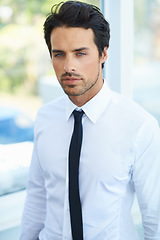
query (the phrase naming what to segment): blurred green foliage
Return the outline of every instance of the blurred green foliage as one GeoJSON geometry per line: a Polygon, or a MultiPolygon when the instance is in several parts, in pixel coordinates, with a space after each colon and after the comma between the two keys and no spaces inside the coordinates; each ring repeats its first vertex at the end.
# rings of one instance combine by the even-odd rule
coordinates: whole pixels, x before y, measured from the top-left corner
{"type": "Polygon", "coordinates": [[[135,63],[143,63],[151,61],[160,61],[160,0],[134,0],[134,38],[135,42],[134,47],[134,53],[135,63]]]}

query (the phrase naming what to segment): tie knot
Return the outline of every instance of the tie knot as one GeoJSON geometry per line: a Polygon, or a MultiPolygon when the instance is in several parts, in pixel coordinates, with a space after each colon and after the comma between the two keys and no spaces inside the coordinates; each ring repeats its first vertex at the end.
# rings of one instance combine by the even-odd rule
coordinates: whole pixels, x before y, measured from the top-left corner
{"type": "Polygon", "coordinates": [[[75,121],[76,122],[74,123],[81,122],[82,118],[82,117],[84,113],[83,111],[78,111],[74,110],[73,113],[75,121]]]}

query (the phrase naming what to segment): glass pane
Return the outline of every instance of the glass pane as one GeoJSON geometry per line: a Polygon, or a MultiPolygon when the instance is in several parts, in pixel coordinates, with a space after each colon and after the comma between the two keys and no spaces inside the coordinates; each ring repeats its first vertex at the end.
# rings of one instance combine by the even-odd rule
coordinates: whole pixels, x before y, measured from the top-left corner
{"type": "Polygon", "coordinates": [[[160,0],[134,0],[134,4],[135,16],[134,20],[135,26],[135,39],[134,43],[135,47],[134,56],[134,76],[133,80],[134,88],[133,95],[135,100],[156,117],[160,124],[160,0]]]}

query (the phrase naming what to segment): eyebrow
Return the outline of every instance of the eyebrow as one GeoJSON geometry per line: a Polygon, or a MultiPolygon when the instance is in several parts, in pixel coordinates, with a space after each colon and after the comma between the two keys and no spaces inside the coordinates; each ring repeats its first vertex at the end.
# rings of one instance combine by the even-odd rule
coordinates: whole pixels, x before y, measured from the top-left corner
{"type": "Polygon", "coordinates": [[[50,51],[53,53],[56,53],[63,52],[65,51],[59,50],[54,49],[50,51]]]}
{"type": "Polygon", "coordinates": [[[85,50],[89,50],[89,48],[83,47],[78,49],[73,50],[73,52],[77,52],[85,50]]]}
{"type": "MultiPolygon", "coordinates": [[[[89,48],[83,47],[81,48],[80,48],[72,50],[72,52],[77,52],[85,50],[89,50],[89,48]]],[[[56,49],[52,49],[52,53],[63,53],[64,51],[56,49]]]]}

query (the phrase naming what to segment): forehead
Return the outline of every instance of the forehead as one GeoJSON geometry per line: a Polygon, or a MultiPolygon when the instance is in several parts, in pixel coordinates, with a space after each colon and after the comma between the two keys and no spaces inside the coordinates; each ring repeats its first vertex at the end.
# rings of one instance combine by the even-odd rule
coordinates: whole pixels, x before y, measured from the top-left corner
{"type": "Polygon", "coordinates": [[[92,29],[88,29],[77,27],[66,27],[62,26],[64,27],[57,27],[52,30],[50,39],[52,48],[57,48],[61,49],[66,47],[70,47],[77,48],[82,47],[93,48],[94,46],[96,47],[94,40],[94,33],[92,29]]]}

